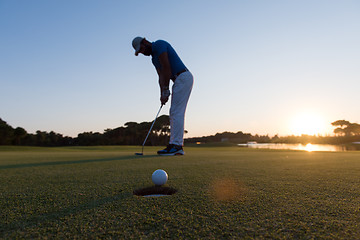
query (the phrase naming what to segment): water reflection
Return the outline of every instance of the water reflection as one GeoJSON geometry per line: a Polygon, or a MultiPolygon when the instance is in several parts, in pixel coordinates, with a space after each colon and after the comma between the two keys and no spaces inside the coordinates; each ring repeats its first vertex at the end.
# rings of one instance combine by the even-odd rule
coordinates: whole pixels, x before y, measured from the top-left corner
{"type": "Polygon", "coordinates": [[[303,144],[290,144],[270,143],[255,143],[251,142],[253,143],[243,144],[238,144],[238,146],[251,148],[264,149],[269,149],[296,150],[312,152],[317,151],[332,151],[330,152],[337,151],[345,151],[349,150],[346,146],[340,145],[320,144],[313,144],[309,143],[305,145],[303,144]]]}

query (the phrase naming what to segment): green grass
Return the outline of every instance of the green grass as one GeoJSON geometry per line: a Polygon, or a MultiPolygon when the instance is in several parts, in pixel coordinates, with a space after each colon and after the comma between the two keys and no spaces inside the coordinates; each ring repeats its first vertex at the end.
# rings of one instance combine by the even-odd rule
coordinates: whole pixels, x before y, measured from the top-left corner
{"type": "Polygon", "coordinates": [[[103,238],[126,239],[158,238],[189,239],[249,239],[253,238],[300,239],[325,238],[334,239],[357,239],[360,235],[360,152],[309,152],[261,150],[231,147],[191,147],[185,148],[187,155],[172,157],[159,157],[154,154],[158,148],[145,147],[145,156],[134,156],[142,148],[136,147],[90,147],[48,148],[16,147],[0,147],[0,238],[6,239],[23,238],[77,238],[86,239],[103,238]],[[158,168],[166,170],[169,176],[167,186],[179,190],[175,195],[157,198],[147,198],[132,195],[134,190],[151,186],[151,173],[158,168]]]}

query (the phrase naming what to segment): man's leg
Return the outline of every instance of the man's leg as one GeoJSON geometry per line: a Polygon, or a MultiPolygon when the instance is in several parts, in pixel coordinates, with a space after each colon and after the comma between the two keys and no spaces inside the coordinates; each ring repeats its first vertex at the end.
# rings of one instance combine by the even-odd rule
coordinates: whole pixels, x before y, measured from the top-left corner
{"type": "Polygon", "coordinates": [[[170,140],[170,144],[181,146],[183,145],[184,127],[185,117],[185,113],[190,94],[192,90],[193,82],[193,77],[190,71],[185,72],[178,76],[172,88],[172,92],[170,114],[170,133],[171,131],[170,140]]]}

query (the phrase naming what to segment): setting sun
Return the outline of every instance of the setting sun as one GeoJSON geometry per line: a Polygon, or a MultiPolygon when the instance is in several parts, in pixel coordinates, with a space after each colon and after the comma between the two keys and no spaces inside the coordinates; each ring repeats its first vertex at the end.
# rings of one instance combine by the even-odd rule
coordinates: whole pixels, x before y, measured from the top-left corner
{"type": "Polygon", "coordinates": [[[320,134],[325,132],[326,128],[326,124],[324,120],[319,115],[312,113],[303,113],[296,115],[293,119],[290,129],[293,135],[300,135],[304,134],[309,135],[315,135],[320,134]]]}

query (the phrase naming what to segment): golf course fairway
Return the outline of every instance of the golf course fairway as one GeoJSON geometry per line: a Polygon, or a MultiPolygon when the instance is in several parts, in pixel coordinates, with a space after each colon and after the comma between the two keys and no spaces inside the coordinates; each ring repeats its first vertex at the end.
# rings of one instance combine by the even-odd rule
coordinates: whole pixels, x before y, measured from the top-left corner
{"type": "Polygon", "coordinates": [[[1,146],[0,154],[0,239],[31,239],[35,238],[80,239],[110,238],[117,239],[254,239],[270,238],[279,239],[355,239],[360,237],[360,152],[311,152],[280,150],[263,150],[234,147],[185,147],[186,156],[161,157],[155,154],[159,147],[145,147],[144,156],[134,156],[140,148],[127,146],[42,148],[32,147],[11,147],[1,146]],[[143,197],[132,194],[135,190],[153,186],[151,175],[156,169],[164,169],[169,176],[165,187],[176,189],[176,194],[160,197],[143,197]]]}

